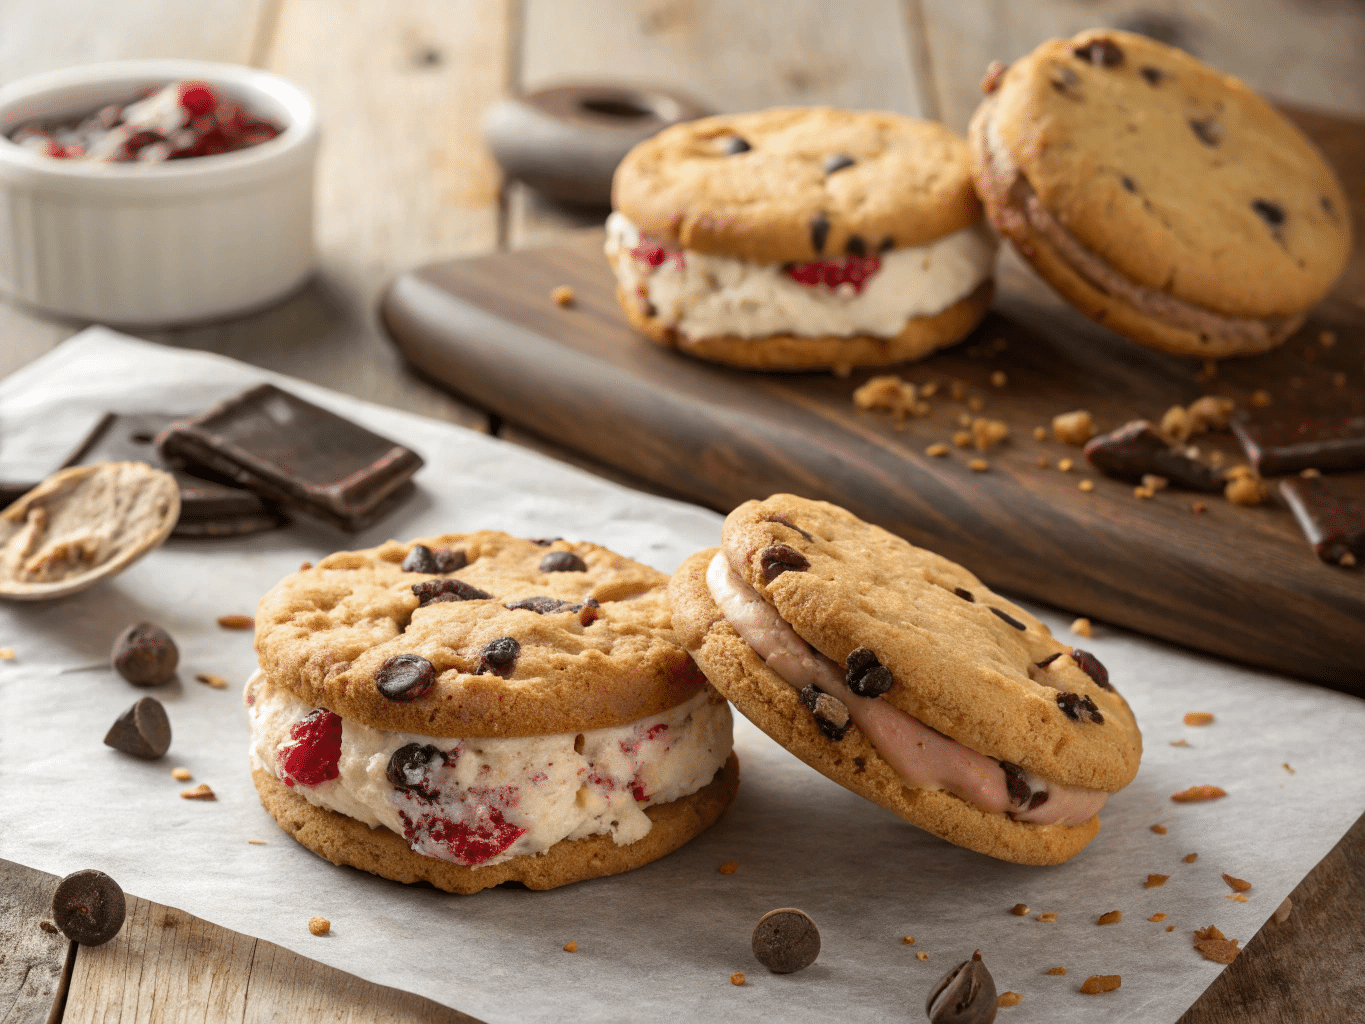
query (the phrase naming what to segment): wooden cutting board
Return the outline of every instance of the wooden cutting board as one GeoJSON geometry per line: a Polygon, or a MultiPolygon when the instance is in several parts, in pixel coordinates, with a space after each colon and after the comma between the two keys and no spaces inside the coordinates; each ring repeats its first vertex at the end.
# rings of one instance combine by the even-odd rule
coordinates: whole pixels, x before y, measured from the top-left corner
{"type": "MultiPolygon", "coordinates": [[[[1169,490],[1139,500],[1131,486],[1090,470],[1077,448],[1033,436],[1055,414],[1084,407],[1105,431],[1137,417],[1158,420],[1167,408],[1210,393],[1232,397],[1244,408],[1257,388],[1271,392],[1274,413],[1301,408],[1365,412],[1365,261],[1360,250],[1338,288],[1285,347],[1263,356],[1224,362],[1210,378],[1198,362],[1149,352],[1089,322],[1060,301],[1009,252],[1002,254],[994,311],[974,334],[953,349],[894,370],[913,383],[938,383],[930,414],[897,427],[889,416],[856,408],[851,393],[877,370],[850,375],[749,373],[706,364],[659,347],[634,333],[618,308],[598,229],[566,244],[443,262],[401,275],[384,296],[381,315],[396,344],[417,369],[504,420],[723,512],[750,498],[786,491],[833,502],[967,566],[992,587],[1192,648],[1365,695],[1365,572],[1322,565],[1277,497],[1259,508],[1235,506],[1221,497],[1169,490]],[[987,472],[968,469],[977,451],[952,446],[972,398],[981,400],[980,415],[1009,424],[1010,440],[986,453],[987,472]],[[573,307],[555,306],[549,292],[567,283],[577,295],[573,307]],[[926,446],[947,441],[948,458],[928,457],[926,446]],[[1076,462],[1070,473],[1056,468],[1064,456],[1076,462]],[[949,397],[956,382],[967,401],[949,397]]],[[[1365,235],[1365,125],[1315,115],[1295,114],[1339,167],[1354,202],[1357,238],[1365,235]]],[[[1201,448],[1222,450],[1229,465],[1244,458],[1230,434],[1193,438],[1201,448]]],[[[1365,503],[1365,473],[1333,474],[1330,486],[1365,503]]]]}

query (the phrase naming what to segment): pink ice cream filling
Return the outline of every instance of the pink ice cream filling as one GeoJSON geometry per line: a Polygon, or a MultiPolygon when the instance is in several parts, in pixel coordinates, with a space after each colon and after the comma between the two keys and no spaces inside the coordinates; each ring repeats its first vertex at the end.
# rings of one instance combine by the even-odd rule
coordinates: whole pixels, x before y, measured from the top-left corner
{"type": "Polygon", "coordinates": [[[1086,822],[1107,802],[1107,792],[1051,782],[1014,766],[1016,784],[1021,773],[1030,791],[1022,800],[1011,795],[1006,771],[998,761],[938,732],[880,698],[859,697],[848,688],[843,670],[832,660],[812,648],[732,567],[722,552],[717,554],[707,569],[708,588],[726,620],[778,676],[798,691],[811,684],[845,704],[852,720],[884,759],[909,788],[947,791],[989,813],[1008,813],[1014,820],[1043,825],[1074,825],[1086,822]]]}

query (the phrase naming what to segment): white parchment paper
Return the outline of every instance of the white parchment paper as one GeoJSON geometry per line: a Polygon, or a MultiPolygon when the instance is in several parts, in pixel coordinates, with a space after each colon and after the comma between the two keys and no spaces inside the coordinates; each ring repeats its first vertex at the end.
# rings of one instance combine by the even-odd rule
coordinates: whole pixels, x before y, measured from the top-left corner
{"type": "MultiPolygon", "coordinates": [[[[1024,996],[1000,1021],[1175,1021],[1221,970],[1191,949],[1191,929],[1211,924],[1245,943],[1365,809],[1365,702],[1235,667],[1107,629],[1087,642],[1136,711],[1147,749],[1137,781],[1109,801],[1098,838],[1068,865],[1045,869],[1011,866],[944,844],[821,777],[737,717],[743,783],[738,800],[718,825],[680,851],[635,873],[545,892],[494,890],[463,898],[331,866],[289,840],[259,806],[246,763],[247,726],[238,688],[255,667],[250,634],[219,630],[217,615],[252,612],[259,596],[282,576],[332,550],[441,531],[498,528],[523,535],[592,539],[669,572],[692,550],[718,542],[721,516],[631,491],[492,438],[338,395],[218,357],[162,348],[92,328],[0,383],[0,479],[41,478],[106,410],[190,412],[266,378],[417,449],[426,458],[418,498],[370,532],[353,538],[306,524],[244,540],[172,541],[114,580],[71,599],[40,606],[0,605],[0,644],[18,652],[0,667],[0,856],[58,874],[93,865],[111,873],[128,891],[283,946],[373,981],[420,993],[488,1021],[870,1021],[922,1019],[925,995],[945,971],[980,947],[999,987],[1024,996]],[[125,625],[145,618],[167,627],[181,646],[179,681],[152,691],[167,706],[175,734],[170,754],[148,765],[101,745],[110,722],[142,695],[106,667],[110,642],[125,625]],[[824,946],[817,964],[795,975],[771,976],[750,954],[751,928],[761,914],[780,905],[803,907],[820,926],[824,946]],[[217,802],[183,801],[169,771],[182,765],[217,792],[217,802]],[[1215,803],[1174,805],[1169,794],[1206,782],[1230,793],[1215,803]],[[1122,988],[1104,996],[1079,994],[1089,974],[1121,974],[1122,988]],[[1231,902],[1222,871],[1252,882],[1246,903],[1231,902]],[[1186,711],[1213,711],[1217,723],[1197,730],[1181,724],[1186,711]],[[230,677],[233,690],[213,690],[193,680],[198,671],[230,677]],[[313,914],[332,920],[332,935],[316,939],[305,927],[313,914]],[[1171,875],[1164,888],[1143,888],[1150,872],[1171,875]],[[1122,923],[1099,927],[1097,917],[1121,909],[1122,923]],[[729,859],[741,865],[733,876],[716,872],[729,859]]],[[[1039,613],[1066,640],[1067,616],[1039,613]]]]}

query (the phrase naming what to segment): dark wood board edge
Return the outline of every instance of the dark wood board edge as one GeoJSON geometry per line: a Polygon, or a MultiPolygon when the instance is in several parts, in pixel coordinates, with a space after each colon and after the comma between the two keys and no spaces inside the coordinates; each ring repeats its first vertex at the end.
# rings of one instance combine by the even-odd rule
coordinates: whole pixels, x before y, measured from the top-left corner
{"type": "Polygon", "coordinates": [[[0,938],[5,946],[0,949],[0,1020],[10,1024],[42,1024],[59,1021],[76,947],[53,926],[50,931],[40,925],[46,920],[51,926],[51,901],[59,879],[55,876],[0,859],[0,938]]]}

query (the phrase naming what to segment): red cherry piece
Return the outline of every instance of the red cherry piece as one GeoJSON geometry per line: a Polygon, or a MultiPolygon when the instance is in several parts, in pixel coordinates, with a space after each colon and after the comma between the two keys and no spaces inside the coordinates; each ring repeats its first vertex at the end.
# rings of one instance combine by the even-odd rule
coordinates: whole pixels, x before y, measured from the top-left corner
{"type": "Polygon", "coordinates": [[[298,784],[313,786],[338,778],[342,736],[342,719],[334,713],[320,708],[312,712],[294,726],[290,733],[293,743],[282,755],[282,766],[285,773],[284,783],[288,786],[298,784]]]}
{"type": "Polygon", "coordinates": [[[668,258],[666,249],[659,245],[651,245],[643,242],[632,250],[632,258],[640,262],[644,262],[653,267],[657,267],[663,264],[668,258]]]}
{"type": "Polygon", "coordinates": [[[181,106],[193,116],[203,115],[211,112],[217,104],[217,98],[212,87],[205,82],[186,82],[181,85],[179,101],[181,106]]]}
{"type": "Polygon", "coordinates": [[[856,293],[860,293],[867,281],[879,271],[881,262],[877,255],[859,257],[853,256],[841,261],[823,261],[792,264],[785,270],[797,283],[808,286],[823,285],[833,290],[845,282],[852,285],[856,293]]]}
{"type": "Polygon", "coordinates": [[[481,807],[476,810],[477,817],[471,822],[456,822],[438,815],[422,813],[414,823],[406,814],[402,814],[405,837],[414,848],[424,840],[447,848],[458,863],[475,867],[505,851],[527,830],[505,820],[499,808],[481,807]]]}

